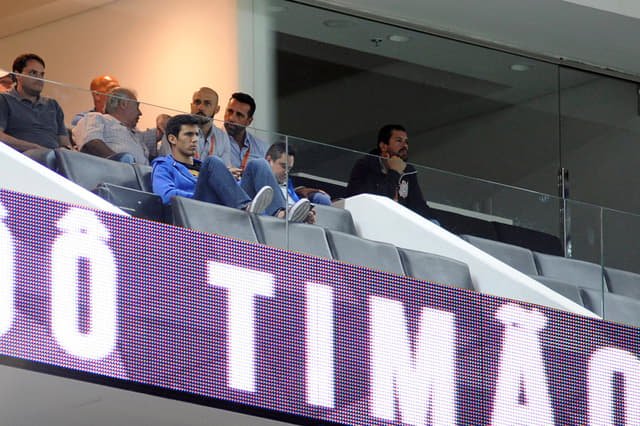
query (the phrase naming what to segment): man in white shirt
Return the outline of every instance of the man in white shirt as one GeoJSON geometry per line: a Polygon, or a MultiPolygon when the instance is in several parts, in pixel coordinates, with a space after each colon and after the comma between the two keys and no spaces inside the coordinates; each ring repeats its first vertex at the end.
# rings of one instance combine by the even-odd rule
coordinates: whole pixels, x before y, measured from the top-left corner
{"type": "Polygon", "coordinates": [[[135,94],[132,90],[124,88],[116,88],[110,92],[105,109],[105,115],[98,112],[88,113],[73,129],[73,137],[80,151],[105,158],[114,158],[119,154],[127,153],[131,155],[136,163],[148,165],[150,153],[155,154],[155,146],[157,139],[157,129],[149,129],[143,132],[135,129],[139,119],[142,114],[135,94]]]}

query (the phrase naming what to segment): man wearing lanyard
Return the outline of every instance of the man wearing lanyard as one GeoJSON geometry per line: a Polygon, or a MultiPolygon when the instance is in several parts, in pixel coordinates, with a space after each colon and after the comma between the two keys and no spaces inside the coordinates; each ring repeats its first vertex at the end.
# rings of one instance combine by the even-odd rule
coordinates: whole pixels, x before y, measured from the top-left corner
{"type": "Polygon", "coordinates": [[[191,113],[208,118],[200,127],[201,132],[198,137],[198,146],[194,157],[203,161],[210,155],[216,155],[222,159],[226,166],[231,166],[230,155],[230,143],[229,138],[225,131],[217,127],[213,121],[215,115],[219,112],[220,108],[218,104],[218,94],[212,89],[207,87],[203,87],[194,93],[191,104],[191,113]]]}
{"type": "Polygon", "coordinates": [[[224,125],[228,135],[230,136],[230,149],[231,167],[229,170],[238,178],[242,175],[242,171],[250,159],[264,159],[266,152],[269,147],[268,143],[259,139],[245,130],[252,122],[256,107],[254,99],[246,93],[236,92],[231,97],[226,108],[224,118],[224,125]]]}
{"type": "MultiPolygon", "coordinates": [[[[215,125],[214,118],[220,109],[218,102],[219,97],[216,91],[208,87],[202,87],[194,92],[190,106],[191,114],[202,116],[208,119],[199,124],[198,141],[194,158],[203,161],[210,155],[215,155],[221,158],[223,162],[227,167],[231,167],[230,152],[230,139],[226,132],[215,125]]],[[[171,154],[172,150],[166,135],[162,139],[159,151],[159,156],[165,156],[171,154]]]]}

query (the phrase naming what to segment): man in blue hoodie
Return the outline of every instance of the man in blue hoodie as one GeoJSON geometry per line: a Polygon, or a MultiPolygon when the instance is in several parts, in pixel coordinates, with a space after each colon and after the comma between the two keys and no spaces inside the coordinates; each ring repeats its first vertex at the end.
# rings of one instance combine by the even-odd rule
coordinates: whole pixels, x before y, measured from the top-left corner
{"type": "MultiPolygon", "coordinates": [[[[256,213],[260,213],[266,209],[267,214],[281,217],[285,216],[286,202],[280,191],[275,192],[277,183],[266,161],[249,161],[243,179],[239,184],[222,160],[214,155],[210,156],[203,162],[194,158],[198,140],[198,127],[202,119],[194,115],[181,114],[173,117],[167,122],[166,129],[167,139],[171,146],[172,154],[153,160],[152,184],[154,192],[160,196],[165,204],[170,202],[173,196],[181,196],[241,209],[256,213]]],[[[307,218],[311,204],[307,201],[297,203],[289,209],[288,220],[300,222],[307,218]]]]}

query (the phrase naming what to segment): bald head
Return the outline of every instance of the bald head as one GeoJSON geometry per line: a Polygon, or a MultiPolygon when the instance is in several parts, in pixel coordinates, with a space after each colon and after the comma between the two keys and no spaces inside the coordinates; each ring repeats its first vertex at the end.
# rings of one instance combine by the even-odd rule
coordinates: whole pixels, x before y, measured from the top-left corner
{"type": "Polygon", "coordinates": [[[191,105],[191,113],[200,115],[209,118],[213,118],[218,113],[220,108],[218,104],[218,95],[216,91],[207,87],[202,87],[193,94],[191,105]]]}
{"type": "Polygon", "coordinates": [[[108,93],[110,90],[120,86],[118,80],[111,76],[107,75],[104,75],[97,77],[92,80],[89,88],[93,91],[97,91],[103,93],[108,93]]]}
{"type": "Polygon", "coordinates": [[[113,77],[108,75],[103,75],[92,79],[90,86],[90,90],[92,91],[92,95],[94,103],[94,107],[97,112],[104,113],[106,104],[107,98],[104,94],[108,93],[112,90],[120,86],[119,82],[113,77]]]}

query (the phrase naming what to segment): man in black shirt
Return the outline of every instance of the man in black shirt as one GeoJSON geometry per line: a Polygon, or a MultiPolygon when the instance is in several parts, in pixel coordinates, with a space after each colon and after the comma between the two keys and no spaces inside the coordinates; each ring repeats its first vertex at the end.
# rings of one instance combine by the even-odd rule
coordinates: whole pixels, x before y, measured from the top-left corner
{"type": "Polygon", "coordinates": [[[427,218],[433,217],[423,197],[417,178],[417,172],[414,167],[406,163],[408,159],[408,138],[406,130],[403,126],[396,124],[389,124],[382,127],[378,134],[378,146],[366,156],[357,161],[352,170],[346,193],[347,197],[363,193],[367,193],[386,196],[393,199],[406,207],[427,218]]]}

